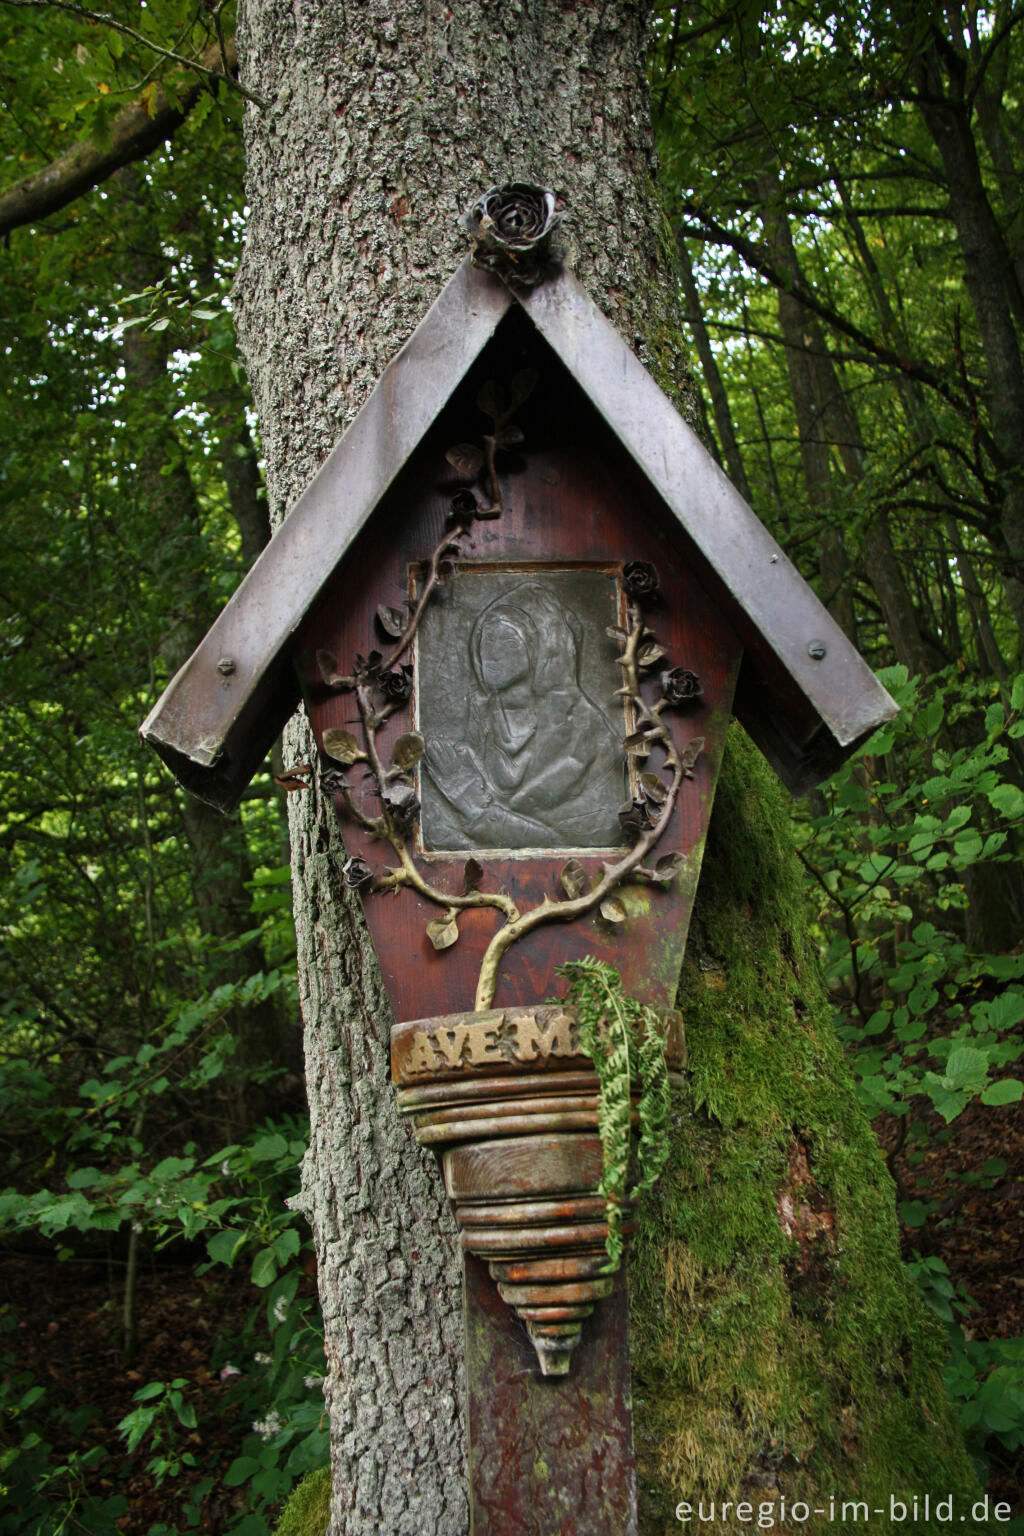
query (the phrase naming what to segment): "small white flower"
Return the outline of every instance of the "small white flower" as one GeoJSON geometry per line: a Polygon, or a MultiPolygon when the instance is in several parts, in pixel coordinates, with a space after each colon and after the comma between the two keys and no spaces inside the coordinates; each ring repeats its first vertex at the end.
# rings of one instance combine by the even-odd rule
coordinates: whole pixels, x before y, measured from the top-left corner
{"type": "Polygon", "coordinates": [[[289,1304],[286,1298],[282,1294],[275,1303],[273,1310],[273,1317],[278,1324],[282,1323],[287,1319],[289,1308],[289,1304]]]}
{"type": "Polygon", "coordinates": [[[231,1172],[230,1161],[226,1160],[221,1164],[220,1173],[225,1177],[229,1176],[231,1172]]]}
{"type": "Polygon", "coordinates": [[[262,1366],[267,1366],[272,1364],[272,1356],[264,1352],[258,1352],[253,1356],[255,1364],[262,1366]]]}
{"type": "Polygon", "coordinates": [[[273,1410],[263,1419],[252,1422],[252,1430],[259,1435],[264,1442],[269,1442],[284,1426],[284,1422],[277,1410],[273,1410]]]}
{"type": "Polygon", "coordinates": [[[219,1378],[221,1382],[225,1384],[234,1378],[242,1375],[241,1370],[233,1364],[229,1362],[222,1367],[219,1373],[219,1378]]]}
{"type": "Polygon", "coordinates": [[[311,1373],[304,1378],[304,1387],[308,1390],[313,1390],[318,1387],[321,1387],[323,1383],[323,1377],[311,1373]]]}

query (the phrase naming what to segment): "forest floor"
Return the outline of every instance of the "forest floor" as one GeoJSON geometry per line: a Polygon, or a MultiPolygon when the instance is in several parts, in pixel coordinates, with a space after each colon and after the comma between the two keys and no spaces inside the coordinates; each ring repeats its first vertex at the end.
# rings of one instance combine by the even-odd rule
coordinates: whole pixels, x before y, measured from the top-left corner
{"type": "MultiPolygon", "coordinates": [[[[262,1301],[243,1268],[234,1273],[218,1268],[198,1277],[189,1263],[171,1264],[166,1255],[151,1256],[140,1274],[138,1344],[133,1364],[125,1367],[120,1358],[120,1270],[102,1263],[72,1262],[7,1253],[0,1256],[0,1309],[10,1309],[18,1325],[7,1337],[8,1352],[69,1410],[82,1408],[75,1443],[61,1444],[59,1429],[52,1432],[54,1449],[62,1454],[101,1444],[108,1455],[87,1477],[94,1494],[123,1493],[130,1510],[118,1523],[126,1536],[143,1536],[160,1521],[174,1532],[190,1486],[210,1475],[215,1483],[203,1506],[200,1530],[217,1534],[243,1506],[244,1491],[224,1487],[222,1479],[250,1426],[241,1420],[238,1378],[222,1383],[220,1372],[228,1363],[250,1377],[261,1371],[246,1336],[249,1320],[262,1301]],[[115,1426],[131,1410],[133,1393],[149,1381],[186,1378],[186,1396],[196,1409],[199,1429],[180,1432],[199,1465],[160,1487],[146,1471],[147,1451],[126,1458],[115,1426]]],[[[973,1304],[962,1326],[977,1339],[1024,1335],[1024,1103],[995,1110],[972,1105],[946,1132],[939,1120],[931,1126],[924,1159],[911,1163],[904,1152],[894,1159],[903,1199],[938,1200],[939,1207],[922,1228],[904,1231],[905,1252],[939,1256],[973,1304]],[[981,1183],[963,1184],[962,1174],[993,1159],[1005,1161],[1005,1172],[981,1183]]],[[[989,1493],[1020,1511],[1024,1474],[1024,1454],[1014,1457],[990,1457],[989,1493]]],[[[882,1144],[895,1138],[897,1125],[881,1122],[882,1144]]]]}

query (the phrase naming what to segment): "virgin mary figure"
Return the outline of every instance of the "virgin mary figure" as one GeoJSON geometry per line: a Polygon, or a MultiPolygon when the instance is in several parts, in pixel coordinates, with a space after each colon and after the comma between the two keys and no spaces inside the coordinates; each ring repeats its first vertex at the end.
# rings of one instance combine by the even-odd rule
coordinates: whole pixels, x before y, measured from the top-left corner
{"type": "Polygon", "coordinates": [[[585,689],[581,674],[583,627],[580,617],[539,580],[527,578],[486,605],[473,622],[468,638],[470,686],[464,715],[465,729],[458,739],[443,735],[428,740],[424,766],[444,802],[430,841],[437,847],[544,848],[610,847],[620,841],[616,813],[625,791],[625,771],[620,739],[607,714],[585,689]]]}

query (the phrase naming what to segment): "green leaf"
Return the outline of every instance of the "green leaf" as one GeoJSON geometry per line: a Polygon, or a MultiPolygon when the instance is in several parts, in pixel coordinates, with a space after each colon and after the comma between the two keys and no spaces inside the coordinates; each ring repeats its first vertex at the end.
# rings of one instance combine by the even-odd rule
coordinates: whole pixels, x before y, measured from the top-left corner
{"type": "Polygon", "coordinates": [[[1000,1079],[988,1085],[981,1093],[981,1102],[988,1106],[999,1106],[1019,1102],[1024,1095],[1024,1084],[1015,1079],[1000,1079]]]}
{"type": "Polygon", "coordinates": [[[988,799],[995,810],[1002,816],[1008,819],[1015,819],[1024,814],[1024,792],[1018,786],[1008,783],[1003,783],[988,792],[988,799]]]}
{"type": "Polygon", "coordinates": [[[285,1263],[298,1252],[301,1246],[301,1239],[297,1230],[293,1227],[289,1227],[280,1232],[273,1242],[273,1250],[276,1257],[281,1264],[285,1263]]]}
{"type": "Polygon", "coordinates": [[[271,1284],[278,1274],[278,1263],[276,1255],[272,1249],[267,1248],[259,1251],[254,1258],[251,1274],[252,1283],[258,1287],[263,1288],[271,1284]]]}
{"type": "Polygon", "coordinates": [[[229,1487],[237,1487],[250,1479],[260,1468],[260,1463],[254,1458],[250,1456],[240,1456],[233,1460],[223,1478],[224,1484],[229,1487]]]}
{"type": "Polygon", "coordinates": [[[231,1265],[246,1241],[246,1235],[225,1227],[206,1241],[207,1252],[211,1261],[231,1265]]]}
{"type": "Polygon", "coordinates": [[[973,1090],[979,1088],[984,1082],[988,1074],[989,1059],[986,1053],[973,1047],[958,1047],[952,1051],[947,1059],[944,1076],[946,1085],[954,1088],[973,1090]]]}

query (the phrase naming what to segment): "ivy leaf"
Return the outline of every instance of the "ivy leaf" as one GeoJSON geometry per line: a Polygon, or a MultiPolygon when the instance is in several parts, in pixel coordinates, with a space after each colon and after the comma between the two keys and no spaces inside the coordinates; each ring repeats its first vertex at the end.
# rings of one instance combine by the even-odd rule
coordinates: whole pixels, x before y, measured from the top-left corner
{"type": "Polygon", "coordinates": [[[453,446],[447,450],[445,457],[460,476],[470,480],[476,478],[484,464],[484,456],[482,450],[474,444],[462,443],[453,446]]]}
{"type": "Polygon", "coordinates": [[[360,748],[355,736],[347,730],[331,728],[323,733],[323,749],[327,755],[344,764],[350,764],[364,759],[365,755],[360,748]]]}
{"type": "Polygon", "coordinates": [[[409,732],[399,737],[393,748],[393,758],[395,765],[404,772],[411,770],[419,761],[425,749],[425,740],[419,732],[409,732]]]}
{"type": "Polygon", "coordinates": [[[450,910],[443,917],[429,921],[426,926],[426,933],[435,950],[442,951],[450,947],[456,943],[459,937],[459,932],[456,913],[450,910]]]}
{"type": "Polygon", "coordinates": [[[561,869],[559,877],[561,885],[567,896],[571,900],[575,900],[584,894],[588,888],[589,882],[586,872],[578,859],[572,858],[561,869]]]}
{"type": "Polygon", "coordinates": [[[484,871],[479,861],[471,857],[465,861],[463,873],[463,886],[464,894],[470,894],[478,889],[483,879],[484,871]]]}
{"type": "Polygon", "coordinates": [[[502,449],[508,449],[522,444],[525,440],[524,434],[518,426],[511,422],[498,428],[494,434],[495,446],[502,449]]]}

